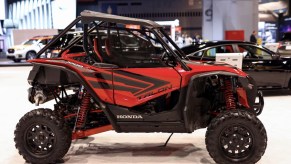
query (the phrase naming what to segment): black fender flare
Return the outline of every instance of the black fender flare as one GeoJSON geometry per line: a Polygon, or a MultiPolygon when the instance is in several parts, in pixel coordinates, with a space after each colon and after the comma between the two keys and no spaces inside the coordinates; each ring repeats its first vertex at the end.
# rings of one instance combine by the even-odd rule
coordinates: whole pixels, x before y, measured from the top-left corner
{"type": "MultiPolygon", "coordinates": [[[[205,122],[203,122],[205,118],[201,118],[202,116],[198,114],[204,113],[203,112],[200,106],[197,107],[198,104],[199,106],[199,101],[205,101],[199,98],[199,94],[196,88],[198,84],[199,80],[198,79],[211,76],[214,75],[221,75],[228,76],[237,77],[240,79],[246,79],[247,77],[240,76],[234,73],[223,71],[215,71],[213,72],[209,72],[193,75],[190,80],[189,83],[187,90],[187,94],[185,102],[185,106],[183,110],[183,118],[184,116],[185,127],[188,133],[190,133],[199,128],[204,128],[208,125],[205,126],[205,122]],[[195,107],[195,104],[197,108],[192,108],[195,107]]],[[[200,102],[201,105],[204,102],[200,102]]]]}

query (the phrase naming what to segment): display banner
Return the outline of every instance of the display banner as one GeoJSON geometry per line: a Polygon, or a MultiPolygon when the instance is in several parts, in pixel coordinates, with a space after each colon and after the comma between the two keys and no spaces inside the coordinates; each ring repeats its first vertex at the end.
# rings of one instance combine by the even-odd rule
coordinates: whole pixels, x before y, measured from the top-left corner
{"type": "Polygon", "coordinates": [[[213,38],[212,28],[213,26],[213,0],[203,0],[203,14],[202,31],[202,35],[204,40],[212,40],[213,38]]]}

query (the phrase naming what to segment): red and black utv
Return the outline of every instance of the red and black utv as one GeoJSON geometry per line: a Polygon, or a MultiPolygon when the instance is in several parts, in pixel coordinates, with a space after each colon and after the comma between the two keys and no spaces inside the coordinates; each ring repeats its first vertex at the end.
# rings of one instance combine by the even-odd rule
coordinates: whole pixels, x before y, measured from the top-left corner
{"type": "Polygon", "coordinates": [[[191,133],[197,129],[207,127],[206,140],[206,145],[210,155],[217,163],[255,163],[260,160],[266,149],[267,139],[265,128],[257,116],[263,110],[263,99],[262,94],[258,93],[254,80],[245,73],[238,69],[224,64],[195,62],[188,60],[160,25],[152,21],[118,16],[89,11],[83,11],[80,16],[58,35],[38,53],[37,59],[30,60],[33,66],[28,78],[28,83],[32,86],[29,90],[29,101],[38,105],[55,99],[54,110],[41,108],[30,111],[22,117],[16,127],[15,134],[16,147],[27,162],[36,163],[54,163],[63,157],[69,149],[72,140],[114,129],[118,133],[125,132],[154,132],[177,133],[191,133]],[[61,43],[66,34],[77,26],[83,29],[82,33],[65,44],[61,43]],[[50,55],[50,51],[58,47],[58,55],[50,55]],[[135,29],[127,28],[127,25],[137,25],[135,29]],[[46,59],[41,57],[45,53],[46,59]]]}

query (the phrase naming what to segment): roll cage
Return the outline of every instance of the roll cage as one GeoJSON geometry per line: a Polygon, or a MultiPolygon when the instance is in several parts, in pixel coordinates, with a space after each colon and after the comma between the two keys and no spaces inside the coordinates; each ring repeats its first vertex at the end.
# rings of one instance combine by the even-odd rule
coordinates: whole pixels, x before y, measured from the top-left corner
{"type": "Polygon", "coordinates": [[[149,20],[139,19],[126,17],[107,14],[85,10],[85,11],[81,12],[81,16],[78,17],[70,24],[58,35],[53,38],[51,42],[50,42],[42,49],[38,52],[37,57],[38,59],[44,53],[62,37],[75,26],[81,21],[83,28],[83,33],[80,37],[75,39],[60,52],[58,57],[61,57],[62,53],[70,48],[75,44],[81,41],[83,42],[83,49],[87,56],[88,56],[95,62],[97,62],[94,56],[90,55],[89,50],[91,44],[90,43],[87,38],[93,32],[97,33],[98,39],[100,42],[100,34],[99,32],[102,27],[107,27],[108,31],[107,30],[108,38],[110,38],[110,27],[116,29],[119,37],[119,30],[128,30],[127,28],[121,27],[120,28],[119,24],[128,25],[126,24],[133,25],[137,25],[141,28],[135,30],[144,33],[148,32],[152,33],[165,50],[169,52],[168,55],[178,63],[179,63],[184,70],[189,71],[190,69],[183,60],[188,59],[184,54],[174,42],[167,34],[163,29],[163,27],[158,24],[154,22],[149,20]],[[165,40],[167,40],[167,44],[165,40]]]}

